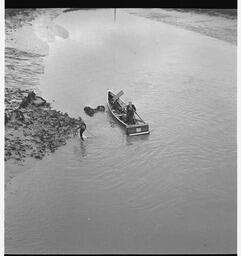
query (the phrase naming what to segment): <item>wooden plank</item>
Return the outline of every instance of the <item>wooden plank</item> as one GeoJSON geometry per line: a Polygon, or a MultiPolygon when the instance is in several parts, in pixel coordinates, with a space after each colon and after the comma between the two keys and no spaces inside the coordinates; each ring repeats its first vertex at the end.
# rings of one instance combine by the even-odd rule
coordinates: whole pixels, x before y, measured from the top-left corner
{"type": "Polygon", "coordinates": [[[113,101],[116,101],[118,98],[124,94],[125,93],[121,90],[120,92],[115,95],[114,94],[113,101]]]}

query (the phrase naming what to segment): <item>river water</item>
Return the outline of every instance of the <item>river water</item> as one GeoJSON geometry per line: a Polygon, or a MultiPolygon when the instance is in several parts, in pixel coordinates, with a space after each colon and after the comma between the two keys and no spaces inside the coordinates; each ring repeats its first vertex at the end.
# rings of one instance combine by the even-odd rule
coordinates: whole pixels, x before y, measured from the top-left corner
{"type": "Polygon", "coordinates": [[[42,94],[54,107],[75,117],[82,116],[87,124],[86,140],[82,143],[79,138],[74,138],[54,153],[37,162],[35,166],[14,177],[8,186],[5,195],[5,253],[236,253],[236,247],[236,65],[236,46],[226,42],[170,25],[129,14],[122,10],[118,10],[116,22],[114,22],[112,9],[101,10],[82,10],[63,13],[54,22],[68,31],[68,37],[60,37],[48,43],[49,52],[44,61],[45,69],[39,87],[42,94]],[[107,89],[124,90],[123,100],[133,100],[139,114],[149,123],[151,132],[148,136],[127,137],[121,127],[115,123],[108,113],[99,113],[92,117],[86,116],[83,110],[84,106],[105,105],[107,89]]]}

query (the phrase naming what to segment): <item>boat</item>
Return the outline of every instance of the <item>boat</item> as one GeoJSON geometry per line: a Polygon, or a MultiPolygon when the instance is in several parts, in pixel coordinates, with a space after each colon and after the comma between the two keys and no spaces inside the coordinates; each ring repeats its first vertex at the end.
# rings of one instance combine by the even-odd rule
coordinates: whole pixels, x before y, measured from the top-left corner
{"type": "Polygon", "coordinates": [[[135,110],[134,115],[134,124],[127,124],[126,121],[126,111],[125,111],[127,104],[119,98],[123,93],[123,91],[120,91],[120,92],[116,94],[114,93],[110,90],[108,90],[107,93],[107,104],[108,108],[112,115],[125,129],[128,136],[132,136],[148,134],[150,133],[149,128],[149,126],[136,112],[135,110]]]}

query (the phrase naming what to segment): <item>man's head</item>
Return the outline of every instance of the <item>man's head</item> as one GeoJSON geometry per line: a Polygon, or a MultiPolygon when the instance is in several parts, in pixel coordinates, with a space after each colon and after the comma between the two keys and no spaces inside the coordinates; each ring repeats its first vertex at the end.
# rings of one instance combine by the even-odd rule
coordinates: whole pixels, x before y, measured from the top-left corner
{"type": "Polygon", "coordinates": [[[82,122],[82,118],[80,117],[78,117],[78,122],[81,123],[82,122]]]}
{"type": "Polygon", "coordinates": [[[129,105],[132,105],[132,103],[133,102],[129,101],[129,105]]]}

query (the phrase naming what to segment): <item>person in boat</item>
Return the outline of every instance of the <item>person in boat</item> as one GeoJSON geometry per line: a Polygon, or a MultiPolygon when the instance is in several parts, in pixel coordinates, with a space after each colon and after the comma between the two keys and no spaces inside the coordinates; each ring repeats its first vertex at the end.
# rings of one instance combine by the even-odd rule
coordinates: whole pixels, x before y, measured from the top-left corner
{"type": "Polygon", "coordinates": [[[114,108],[120,113],[124,112],[123,111],[122,107],[121,106],[118,102],[117,100],[116,100],[113,105],[114,108]]]}
{"type": "Polygon", "coordinates": [[[86,125],[84,121],[80,118],[79,119],[79,128],[78,126],[77,130],[80,129],[80,137],[82,141],[84,141],[83,137],[83,133],[86,129],[86,125]]]}
{"type": "Polygon", "coordinates": [[[134,104],[133,105],[131,101],[129,101],[129,103],[126,108],[126,115],[127,113],[126,119],[126,123],[129,124],[135,124],[134,115],[135,110],[136,112],[136,108],[134,104]]]}
{"type": "Polygon", "coordinates": [[[114,100],[113,101],[113,96],[110,96],[110,99],[113,109],[117,110],[117,112],[122,113],[123,111],[122,107],[121,106],[118,101],[118,99],[114,100]]]}

